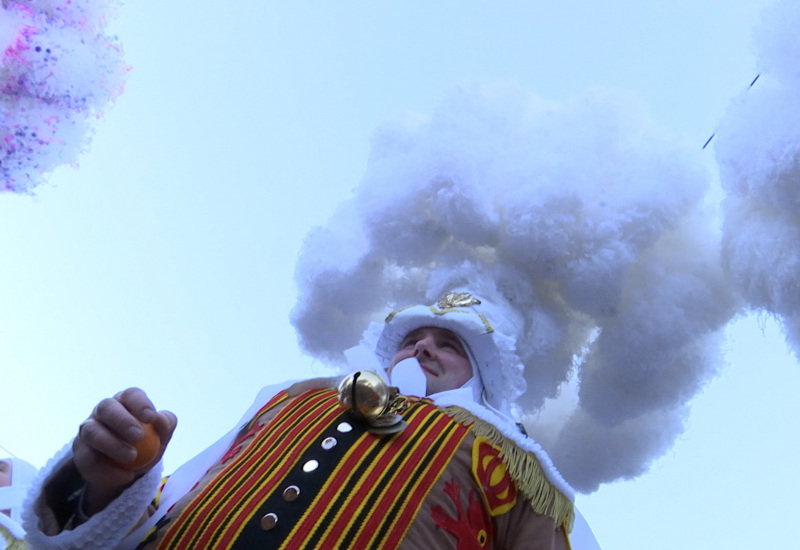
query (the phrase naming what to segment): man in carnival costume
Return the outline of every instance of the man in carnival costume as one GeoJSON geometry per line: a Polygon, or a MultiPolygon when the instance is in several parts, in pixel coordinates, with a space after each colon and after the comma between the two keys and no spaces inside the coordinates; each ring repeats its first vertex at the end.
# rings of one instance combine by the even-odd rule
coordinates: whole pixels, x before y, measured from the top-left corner
{"type": "Polygon", "coordinates": [[[523,366],[514,351],[514,311],[463,291],[448,293],[434,304],[401,308],[365,332],[361,345],[345,352],[352,372],[343,378],[309,380],[264,388],[237,427],[162,483],[160,458],[177,423],[173,413],[156,410],[141,390],[130,389],[100,403],[81,427],[71,447],[50,463],[26,518],[31,548],[527,548],[542,549],[597,548],[593,538],[573,509],[573,493],[544,452],[512,419],[513,404],[504,392],[510,378],[523,366]],[[125,465],[136,457],[132,445],[143,436],[139,421],[153,424],[161,440],[156,457],[148,464],[132,470],[125,465]]]}
{"type": "Polygon", "coordinates": [[[16,457],[0,459],[0,549],[13,550],[21,550],[27,548],[24,539],[25,533],[20,523],[23,502],[30,486],[37,473],[37,469],[29,463],[16,457]]]}

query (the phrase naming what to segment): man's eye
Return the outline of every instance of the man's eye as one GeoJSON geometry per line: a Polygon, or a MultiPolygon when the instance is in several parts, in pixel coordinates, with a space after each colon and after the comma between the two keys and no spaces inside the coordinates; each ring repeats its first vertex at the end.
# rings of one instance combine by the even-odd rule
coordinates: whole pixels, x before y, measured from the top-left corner
{"type": "Polygon", "coordinates": [[[415,340],[407,340],[402,343],[401,348],[407,348],[412,347],[417,344],[415,340]]]}

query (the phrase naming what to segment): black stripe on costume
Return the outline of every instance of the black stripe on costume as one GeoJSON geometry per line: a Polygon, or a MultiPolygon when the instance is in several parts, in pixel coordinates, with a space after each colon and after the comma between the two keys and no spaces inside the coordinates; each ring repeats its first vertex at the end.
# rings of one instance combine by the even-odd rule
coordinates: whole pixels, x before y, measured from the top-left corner
{"type": "Polygon", "coordinates": [[[365,433],[366,428],[356,423],[346,411],[342,410],[341,414],[329,424],[326,428],[304,452],[294,464],[289,472],[276,486],[275,490],[249,519],[231,548],[238,550],[279,548],[285,541],[319,493],[331,473],[349,449],[365,433]],[[270,512],[278,515],[278,522],[272,530],[264,531],[260,525],[260,518],[270,512]],[[294,484],[301,489],[297,499],[287,503],[283,498],[283,489],[294,484]],[[311,459],[319,461],[319,467],[312,472],[304,472],[301,466],[311,459]],[[335,437],[338,444],[329,450],[324,450],[321,446],[322,441],[328,437],[335,437]],[[353,427],[352,431],[344,433],[338,432],[335,427],[344,420],[353,427]]]}

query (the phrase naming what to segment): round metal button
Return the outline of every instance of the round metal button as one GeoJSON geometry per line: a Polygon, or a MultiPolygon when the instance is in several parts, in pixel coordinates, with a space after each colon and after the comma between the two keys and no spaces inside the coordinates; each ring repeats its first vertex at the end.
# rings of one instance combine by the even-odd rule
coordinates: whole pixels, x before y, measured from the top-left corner
{"type": "Polygon", "coordinates": [[[352,431],[352,427],[349,423],[345,422],[341,422],[337,427],[337,431],[341,433],[346,433],[352,431]]]}
{"type": "Polygon", "coordinates": [[[300,489],[296,485],[292,485],[288,487],[283,491],[283,497],[285,501],[290,502],[294,501],[299,497],[300,489]]]}
{"type": "Polygon", "coordinates": [[[313,459],[308,461],[304,464],[302,468],[304,472],[311,472],[315,470],[319,467],[319,462],[313,459]]]}
{"type": "Polygon", "coordinates": [[[278,516],[274,513],[268,513],[263,516],[260,521],[260,526],[263,530],[268,531],[274,528],[278,521],[278,516]]]}
{"type": "Polygon", "coordinates": [[[334,437],[327,437],[322,441],[321,445],[324,450],[330,450],[336,446],[338,442],[337,441],[334,437]]]}

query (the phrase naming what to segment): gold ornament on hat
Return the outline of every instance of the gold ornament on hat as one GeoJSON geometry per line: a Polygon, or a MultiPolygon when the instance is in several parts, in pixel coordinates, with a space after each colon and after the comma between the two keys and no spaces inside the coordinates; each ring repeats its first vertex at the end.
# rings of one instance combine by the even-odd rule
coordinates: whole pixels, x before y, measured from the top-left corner
{"type": "Polygon", "coordinates": [[[481,304],[481,301],[473,296],[468,292],[451,292],[440,298],[437,304],[440,309],[449,309],[461,307],[468,307],[481,304]]]}
{"type": "Polygon", "coordinates": [[[368,431],[382,435],[392,434],[401,431],[407,426],[401,415],[390,412],[398,395],[397,388],[388,386],[378,374],[372,371],[358,371],[344,378],[338,386],[338,400],[341,406],[349,410],[356,418],[366,421],[369,425],[368,431]]]}

